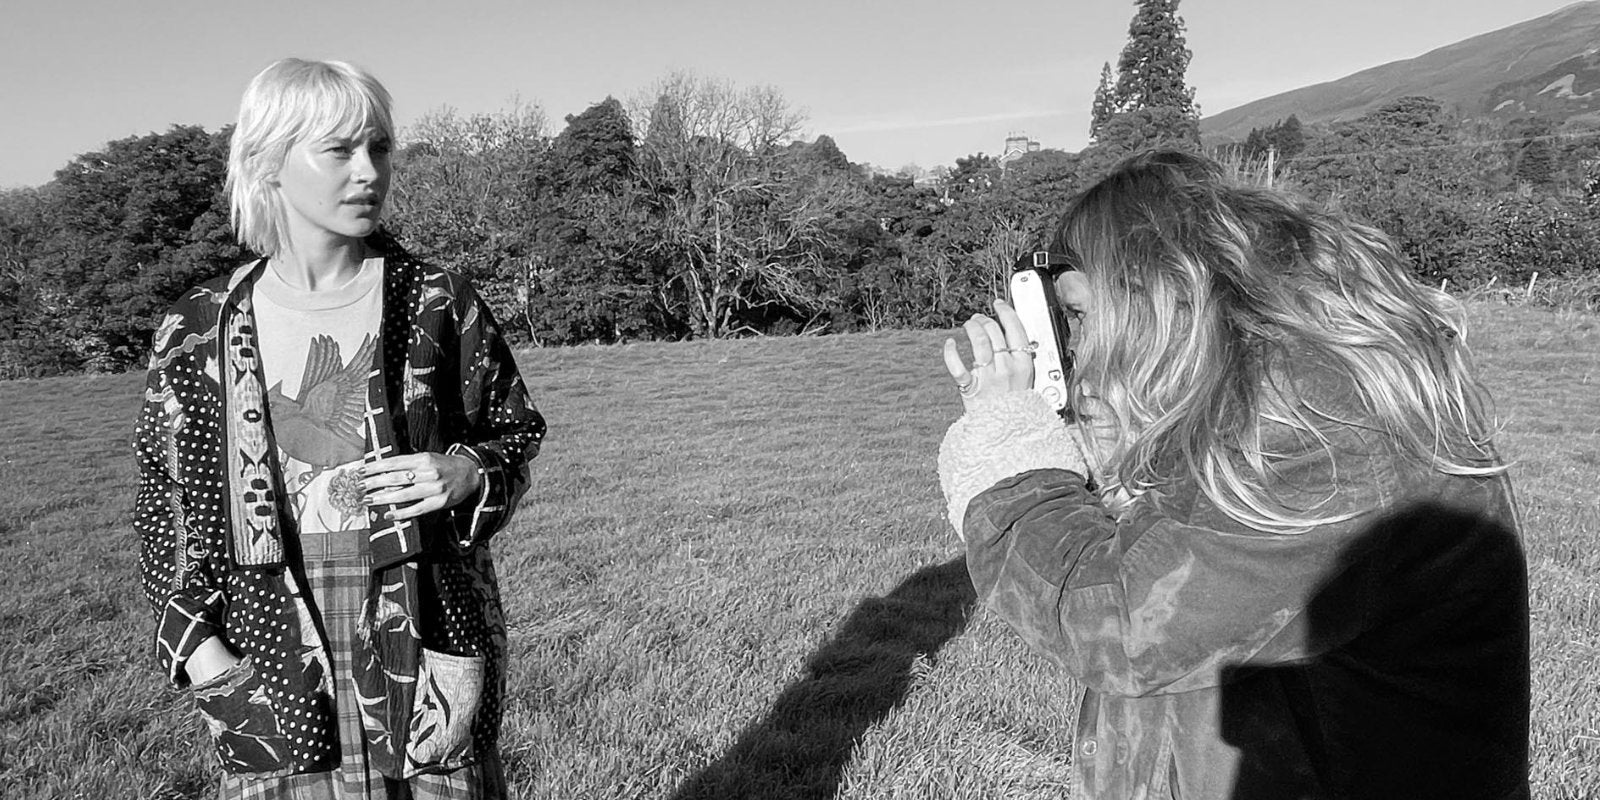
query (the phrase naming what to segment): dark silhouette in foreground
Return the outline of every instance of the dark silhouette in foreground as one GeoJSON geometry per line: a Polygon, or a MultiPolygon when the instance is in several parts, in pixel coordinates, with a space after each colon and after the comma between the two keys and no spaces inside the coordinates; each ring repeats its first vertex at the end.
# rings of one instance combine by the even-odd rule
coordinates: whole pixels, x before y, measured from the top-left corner
{"type": "Polygon", "coordinates": [[[1326,580],[1307,609],[1310,638],[1328,638],[1353,612],[1369,616],[1354,640],[1319,642],[1320,656],[1299,664],[1264,667],[1235,666],[1224,670],[1220,713],[1223,739],[1243,754],[1231,797],[1235,800],[1291,800],[1295,798],[1518,798],[1528,793],[1529,613],[1525,557],[1516,532],[1496,521],[1444,505],[1424,503],[1382,517],[1340,556],[1340,569],[1326,580]],[[1314,774],[1287,774],[1284,764],[1309,764],[1314,774]],[[1284,730],[1282,708],[1297,709],[1292,730],[1284,730]],[[1307,746],[1311,756],[1286,753],[1285,748],[1307,746]]]}
{"type": "Polygon", "coordinates": [[[933,657],[946,642],[963,632],[976,600],[964,557],[916,571],[886,596],[864,599],[843,623],[833,637],[807,659],[807,676],[786,687],[764,718],[747,728],[728,752],[685,782],[674,795],[674,800],[733,800],[739,798],[833,798],[843,769],[860,737],[904,700],[912,680],[912,667],[916,656],[933,657]]]}

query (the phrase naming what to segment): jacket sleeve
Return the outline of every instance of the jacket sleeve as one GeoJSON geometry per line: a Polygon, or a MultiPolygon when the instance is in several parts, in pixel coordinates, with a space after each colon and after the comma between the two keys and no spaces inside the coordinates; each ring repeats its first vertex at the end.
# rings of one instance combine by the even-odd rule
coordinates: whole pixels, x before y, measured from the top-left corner
{"type": "Polygon", "coordinates": [[[449,446],[448,453],[467,457],[477,464],[480,478],[479,494],[450,510],[456,537],[455,545],[464,551],[485,541],[506,524],[528,485],[528,462],[537,455],[546,431],[545,421],[529,395],[513,357],[486,303],[465,282],[457,298],[463,407],[468,427],[464,439],[449,446]]]}
{"type": "MultiPolygon", "coordinates": [[[[1110,513],[1077,471],[1041,469],[1005,478],[973,499],[964,515],[969,569],[978,594],[1036,650],[1056,660],[1086,685],[1111,694],[1131,696],[1188,691],[1221,683],[1224,667],[1276,663],[1310,658],[1353,638],[1372,613],[1362,604],[1376,593],[1363,589],[1359,571],[1347,570],[1361,517],[1295,534],[1261,533],[1237,522],[1215,509],[1195,485],[1181,485],[1137,499],[1121,516],[1110,513]],[[1335,619],[1309,626],[1308,603],[1335,582],[1346,611],[1335,619]]],[[[1279,477],[1294,486],[1330,485],[1333,453],[1338,451],[1340,490],[1335,511],[1378,508],[1383,502],[1382,462],[1333,444],[1328,451],[1317,444],[1277,464],[1279,477]]]]}
{"type": "Polygon", "coordinates": [[[225,593],[223,589],[225,570],[220,560],[222,542],[211,542],[190,527],[190,503],[178,466],[177,438],[192,421],[193,410],[176,397],[164,364],[159,367],[153,358],[134,439],[135,460],[140,480],[131,519],[142,544],[140,562],[143,588],[156,620],[155,657],[174,686],[182,687],[189,683],[184,665],[200,643],[222,632],[225,593]]]}

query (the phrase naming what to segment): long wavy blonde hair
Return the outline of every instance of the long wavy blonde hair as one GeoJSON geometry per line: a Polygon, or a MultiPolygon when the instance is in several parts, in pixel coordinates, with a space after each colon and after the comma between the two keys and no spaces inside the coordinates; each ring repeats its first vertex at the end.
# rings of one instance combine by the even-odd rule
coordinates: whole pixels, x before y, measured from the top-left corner
{"type": "Polygon", "coordinates": [[[1073,397],[1081,421],[1100,444],[1098,475],[1107,492],[1129,497],[1191,476],[1215,505],[1230,517],[1259,530],[1291,533],[1360,513],[1335,513],[1287,501],[1271,488],[1271,454],[1261,450],[1263,426],[1285,424],[1326,445],[1329,424],[1358,426],[1392,438],[1395,447],[1446,474],[1487,475],[1503,471],[1488,442],[1486,395],[1473,377],[1457,305],[1448,295],[1413,282],[1389,238],[1374,228],[1350,222],[1285,192],[1237,183],[1209,158],[1176,151],[1156,151],[1132,158],[1073,201],[1058,230],[1053,248],[1076,256],[1094,299],[1076,353],[1073,397]],[[1301,359],[1332,366],[1354,390],[1362,409],[1324,410],[1290,385],[1301,359]]]}

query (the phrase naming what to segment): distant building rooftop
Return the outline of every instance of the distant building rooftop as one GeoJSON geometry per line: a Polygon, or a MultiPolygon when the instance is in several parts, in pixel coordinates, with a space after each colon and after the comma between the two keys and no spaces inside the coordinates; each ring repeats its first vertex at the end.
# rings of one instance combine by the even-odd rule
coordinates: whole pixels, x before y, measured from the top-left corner
{"type": "Polygon", "coordinates": [[[1004,147],[998,160],[1002,168],[1012,161],[1030,152],[1038,152],[1041,148],[1041,143],[1030,138],[1025,134],[1013,133],[1006,138],[1004,147]]]}

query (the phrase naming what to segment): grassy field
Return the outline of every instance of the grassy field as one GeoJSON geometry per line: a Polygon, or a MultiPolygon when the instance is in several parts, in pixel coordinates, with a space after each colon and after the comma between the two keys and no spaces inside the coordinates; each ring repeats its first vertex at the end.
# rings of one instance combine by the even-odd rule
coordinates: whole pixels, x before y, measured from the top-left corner
{"type": "MultiPolygon", "coordinates": [[[[959,549],[943,519],[933,462],[939,439],[960,408],[936,354],[940,332],[864,335],[528,351],[520,362],[552,429],[527,501],[495,545],[510,621],[513,653],[504,746],[516,795],[531,798],[1023,798],[1059,796],[1069,771],[1070,683],[987,614],[976,610],[959,549]]],[[[120,376],[0,384],[0,704],[0,798],[209,798],[214,780],[186,694],[163,689],[146,646],[153,625],[137,586],[137,542],[127,521],[134,483],[128,440],[142,377],[120,376]]],[[[1472,340],[1495,396],[1524,511],[1533,588],[1535,797],[1562,800],[1600,795],[1600,317],[1477,304],[1472,340]]]]}

